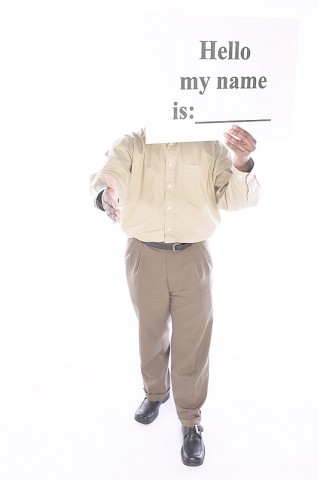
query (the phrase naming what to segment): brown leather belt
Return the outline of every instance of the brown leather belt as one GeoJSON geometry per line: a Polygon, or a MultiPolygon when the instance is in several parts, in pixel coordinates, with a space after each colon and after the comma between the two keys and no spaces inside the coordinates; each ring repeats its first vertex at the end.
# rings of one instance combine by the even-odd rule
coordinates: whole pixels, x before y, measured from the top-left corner
{"type": "Polygon", "coordinates": [[[145,245],[149,247],[157,249],[170,250],[174,251],[183,250],[194,244],[190,243],[173,243],[155,242],[141,242],[145,245]]]}

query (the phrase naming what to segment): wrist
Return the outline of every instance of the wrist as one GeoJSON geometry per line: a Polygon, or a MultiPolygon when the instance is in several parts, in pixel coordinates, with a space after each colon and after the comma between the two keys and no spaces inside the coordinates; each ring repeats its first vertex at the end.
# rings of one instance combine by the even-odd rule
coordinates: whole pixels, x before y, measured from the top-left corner
{"type": "Polygon", "coordinates": [[[243,172],[248,173],[252,170],[253,166],[253,163],[251,158],[249,158],[249,159],[243,162],[234,162],[234,166],[240,171],[243,172]]]}

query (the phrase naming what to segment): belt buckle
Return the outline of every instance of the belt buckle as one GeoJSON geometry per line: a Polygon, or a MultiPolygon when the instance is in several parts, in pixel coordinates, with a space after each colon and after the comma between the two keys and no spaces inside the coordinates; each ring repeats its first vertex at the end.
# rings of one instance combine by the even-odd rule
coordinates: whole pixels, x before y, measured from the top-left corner
{"type": "Polygon", "coordinates": [[[172,247],[172,249],[175,253],[177,251],[175,247],[181,243],[179,241],[178,243],[174,243],[172,247]]]}

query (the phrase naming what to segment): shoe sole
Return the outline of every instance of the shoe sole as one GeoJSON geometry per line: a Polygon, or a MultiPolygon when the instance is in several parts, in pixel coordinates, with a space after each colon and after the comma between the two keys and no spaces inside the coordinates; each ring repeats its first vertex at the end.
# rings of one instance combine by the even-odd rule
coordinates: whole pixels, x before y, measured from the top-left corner
{"type": "Polygon", "coordinates": [[[149,420],[149,419],[136,416],[134,417],[137,422],[142,424],[146,425],[150,424],[155,421],[159,414],[159,410],[161,405],[165,403],[170,397],[170,394],[168,394],[161,402],[159,406],[158,411],[156,415],[156,416],[149,420]]]}
{"type": "Polygon", "coordinates": [[[204,453],[203,458],[196,462],[184,457],[184,449],[182,446],[181,452],[181,456],[183,464],[187,466],[193,466],[193,467],[202,465],[204,461],[205,455],[205,447],[204,449],[204,453]]]}

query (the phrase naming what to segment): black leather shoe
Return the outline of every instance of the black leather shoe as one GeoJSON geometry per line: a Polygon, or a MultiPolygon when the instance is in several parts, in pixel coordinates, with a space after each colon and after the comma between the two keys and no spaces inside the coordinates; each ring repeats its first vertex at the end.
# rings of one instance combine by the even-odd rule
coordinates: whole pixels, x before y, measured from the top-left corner
{"type": "Polygon", "coordinates": [[[182,461],[184,465],[191,466],[198,466],[203,464],[205,455],[205,448],[201,434],[204,429],[201,425],[197,425],[193,427],[182,427],[183,435],[183,446],[181,452],[182,461]]]}
{"type": "Polygon", "coordinates": [[[137,410],[134,417],[137,422],[144,424],[149,424],[153,422],[157,417],[159,413],[160,406],[168,400],[170,396],[170,393],[167,393],[163,400],[159,401],[149,401],[146,397],[143,401],[137,410]]]}

